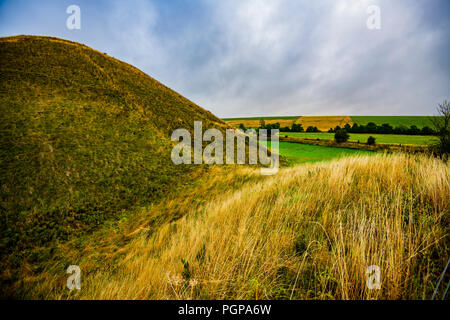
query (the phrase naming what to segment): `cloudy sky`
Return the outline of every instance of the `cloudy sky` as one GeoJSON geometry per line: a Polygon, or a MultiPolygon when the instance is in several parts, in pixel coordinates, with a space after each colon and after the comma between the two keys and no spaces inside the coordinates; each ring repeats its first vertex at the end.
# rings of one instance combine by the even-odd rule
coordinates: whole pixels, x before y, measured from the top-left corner
{"type": "Polygon", "coordinates": [[[171,88],[221,117],[276,115],[432,115],[439,102],[450,98],[450,0],[217,0],[201,0],[95,1],[91,0],[47,1],[0,1],[0,36],[27,34],[55,36],[80,42],[134,65],[171,88]],[[66,8],[73,3],[81,8],[81,30],[68,30],[66,8]],[[381,29],[369,29],[366,22],[371,16],[366,9],[373,4],[380,8],[381,29]]]}

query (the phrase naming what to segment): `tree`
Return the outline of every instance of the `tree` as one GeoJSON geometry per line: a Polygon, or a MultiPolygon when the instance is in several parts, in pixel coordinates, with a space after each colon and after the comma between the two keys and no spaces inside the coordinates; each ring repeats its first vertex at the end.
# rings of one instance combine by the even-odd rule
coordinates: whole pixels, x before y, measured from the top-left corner
{"type": "Polygon", "coordinates": [[[306,132],[320,132],[320,131],[317,127],[313,126],[309,126],[306,130],[306,132]]]}
{"type": "Polygon", "coordinates": [[[357,123],[354,123],[351,129],[352,130],[348,132],[351,132],[356,133],[360,132],[361,129],[359,127],[357,123]]]}
{"type": "Polygon", "coordinates": [[[401,125],[399,126],[394,129],[394,133],[397,134],[406,134],[408,130],[407,126],[401,125]]]}
{"type": "Polygon", "coordinates": [[[378,129],[378,127],[375,123],[371,122],[369,122],[365,127],[365,131],[368,133],[377,133],[378,129]]]}
{"type": "Polygon", "coordinates": [[[242,122],[241,124],[240,122],[239,127],[240,130],[245,132],[246,130],[246,128],[242,122]]]}
{"type": "Polygon", "coordinates": [[[266,124],[265,125],[265,121],[262,117],[260,120],[260,128],[265,128],[266,124]]]}
{"type": "Polygon", "coordinates": [[[304,132],[304,129],[301,123],[294,123],[292,126],[292,132],[304,132]]]}
{"type": "Polygon", "coordinates": [[[411,125],[407,132],[407,134],[414,135],[420,134],[420,129],[418,129],[418,127],[414,125],[411,125]]]}
{"type": "Polygon", "coordinates": [[[348,132],[352,131],[351,130],[351,126],[347,123],[346,125],[345,123],[344,129],[348,132]]]}
{"type": "Polygon", "coordinates": [[[378,132],[382,134],[392,134],[394,131],[393,127],[390,125],[386,123],[384,125],[383,123],[381,127],[378,127],[378,132]]]}
{"type": "Polygon", "coordinates": [[[421,134],[424,135],[433,135],[435,134],[434,130],[427,126],[424,126],[421,131],[421,134]]]}
{"type": "Polygon", "coordinates": [[[369,136],[367,140],[367,145],[375,145],[375,143],[376,139],[374,137],[370,136],[369,136]]]}
{"type": "Polygon", "coordinates": [[[280,129],[280,123],[276,122],[278,123],[274,123],[265,125],[266,126],[261,128],[263,129],[271,130],[276,129],[280,129]]]}
{"type": "Polygon", "coordinates": [[[438,116],[431,118],[430,119],[434,126],[439,139],[439,142],[434,146],[434,150],[437,154],[442,155],[446,154],[447,156],[450,152],[450,106],[446,99],[442,104],[439,104],[437,108],[438,116]]]}
{"type": "Polygon", "coordinates": [[[345,142],[348,141],[349,137],[348,133],[344,130],[342,129],[338,129],[340,130],[337,130],[334,137],[336,142],[339,143],[345,142]]]}

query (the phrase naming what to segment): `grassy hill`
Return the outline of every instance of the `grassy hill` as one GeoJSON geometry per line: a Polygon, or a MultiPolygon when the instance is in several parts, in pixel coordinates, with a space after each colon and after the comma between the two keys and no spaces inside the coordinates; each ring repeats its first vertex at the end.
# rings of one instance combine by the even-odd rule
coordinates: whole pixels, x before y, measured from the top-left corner
{"type": "Polygon", "coordinates": [[[188,182],[194,166],[174,166],[169,158],[172,145],[170,135],[175,128],[192,129],[194,120],[202,120],[204,127],[224,128],[225,124],[213,115],[134,67],[81,44],[51,37],[17,36],[0,39],[0,234],[0,253],[17,252],[7,260],[2,259],[1,270],[19,263],[23,260],[21,249],[41,245],[50,241],[67,239],[69,235],[94,228],[106,220],[122,216],[132,209],[154,203],[170,192],[175,192],[188,182]]]}

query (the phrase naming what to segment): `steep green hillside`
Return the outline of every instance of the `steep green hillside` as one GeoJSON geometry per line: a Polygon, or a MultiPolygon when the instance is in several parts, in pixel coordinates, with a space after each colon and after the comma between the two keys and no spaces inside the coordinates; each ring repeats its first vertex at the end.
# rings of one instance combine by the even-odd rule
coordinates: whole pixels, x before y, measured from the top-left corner
{"type": "Polygon", "coordinates": [[[132,66],[80,44],[56,38],[28,36],[0,38],[0,231],[1,235],[0,250],[2,254],[45,243],[57,239],[65,239],[76,231],[91,229],[107,219],[120,216],[129,209],[150,204],[187,183],[193,166],[174,166],[170,160],[171,143],[170,134],[178,127],[192,129],[194,120],[202,120],[204,127],[225,127],[224,123],[213,115],[132,66]]]}

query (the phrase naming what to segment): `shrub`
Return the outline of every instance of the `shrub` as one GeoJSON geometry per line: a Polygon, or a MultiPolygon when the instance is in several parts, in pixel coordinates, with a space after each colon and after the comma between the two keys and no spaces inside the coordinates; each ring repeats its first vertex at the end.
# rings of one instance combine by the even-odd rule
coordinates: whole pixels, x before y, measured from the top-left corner
{"type": "Polygon", "coordinates": [[[317,127],[313,126],[309,126],[306,130],[306,132],[320,132],[320,131],[317,127]]]}
{"type": "Polygon", "coordinates": [[[334,137],[336,142],[340,143],[348,141],[349,137],[348,133],[344,130],[342,129],[338,129],[340,130],[337,130],[334,137]]]}
{"type": "Polygon", "coordinates": [[[432,122],[438,135],[439,141],[434,147],[434,150],[436,153],[441,155],[450,154],[450,104],[445,100],[441,105],[440,103],[437,109],[439,115],[430,119],[432,122]]]}
{"type": "Polygon", "coordinates": [[[367,145],[375,145],[375,141],[377,139],[371,136],[369,136],[367,140],[367,145]]]}
{"type": "Polygon", "coordinates": [[[304,128],[303,128],[302,124],[298,123],[294,123],[292,126],[292,132],[304,132],[304,128]]]}

